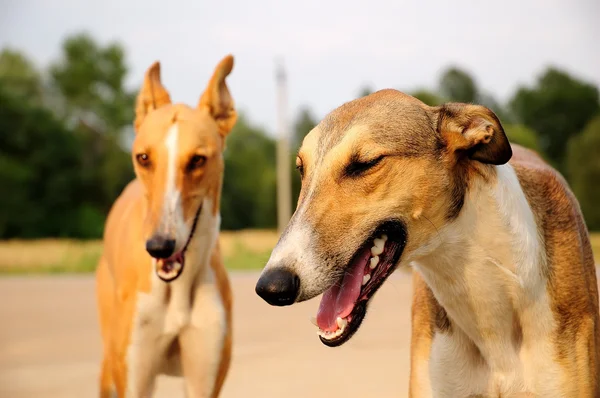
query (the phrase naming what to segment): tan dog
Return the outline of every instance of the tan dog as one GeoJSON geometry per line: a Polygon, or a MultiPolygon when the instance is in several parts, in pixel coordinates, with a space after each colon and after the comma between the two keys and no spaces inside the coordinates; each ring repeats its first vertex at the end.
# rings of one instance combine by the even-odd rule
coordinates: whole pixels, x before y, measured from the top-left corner
{"type": "Polygon", "coordinates": [[[108,217],[104,239],[104,251],[97,270],[97,292],[104,351],[100,384],[100,396],[108,398],[115,389],[118,397],[146,397],[152,394],[155,379],[158,374],[184,376],[187,397],[217,397],[229,367],[231,351],[231,294],[229,282],[220,255],[218,241],[220,222],[219,206],[224,164],[222,156],[225,138],[235,124],[237,116],[225,79],[233,68],[233,58],[229,55],[219,63],[197,107],[191,108],[182,104],[171,104],[170,96],[160,82],[160,65],[156,62],[149,69],[137,101],[135,126],[136,132],[132,153],[137,178],[129,184],[114,205],[108,217]]]}
{"type": "Polygon", "coordinates": [[[532,152],[516,146],[512,150],[498,119],[487,107],[456,103],[431,108],[414,98],[394,90],[384,90],[346,104],[330,113],[304,140],[296,161],[303,180],[297,210],[277,245],[256,286],[257,293],[273,305],[289,305],[324,293],[316,319],[322,343],[333,347],[345,343],[360,326],[370,299],[397,266],[414,265],[414,299],[413,303],[410,390],[410,397],[600,397],[598,378],[599,364],[598,294],[595,268],[586,228],[577,202],[562,177],[532,152]]]}

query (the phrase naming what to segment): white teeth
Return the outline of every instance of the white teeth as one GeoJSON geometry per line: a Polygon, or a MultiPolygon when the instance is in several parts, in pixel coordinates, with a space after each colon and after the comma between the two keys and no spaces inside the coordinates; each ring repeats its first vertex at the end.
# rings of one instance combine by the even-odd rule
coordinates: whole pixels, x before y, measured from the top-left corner
{"type": "Polygon", "coordinates": [[[382,238],[376,239],[374,239],[374,245],[371,249],[371,252],[373,256],[377,256],[383,252],[385,244],[385,239],[383,239],[384,236],[387,240],[387,236],[383,235],[382,238]]]}
{"type": "Polygon", "coordinates": [[[311,317],[310,320],[310,322],[314,325],[318,327],[318,326],[317,322],[316,317],[311,317]]]}
{"type": "Polygon", "coordinates": [[[370,274],[367,274],[363,276],[362,286],[363,284],[363,286],[367,284],[371,277],[370,274]]]}
{"type": "Polygon", "coordinates": [[[383,247],[374,246],[371,248],[371,252],[373,256],[377,256],[381,254],[383,251],[383,247]]]}
{"type": "Polygon", "coordinates": [[[318,335],[325,339],[330,340],[331,340],[339,336],[343,333],[343,329],[337,329],[335,332],[323,331],[319,329],[317,332],[318,335]]]}
{"type": "Polygon", "coordinates": [[[179,271],[180,270],[182,266],[181,263],[177,262],[178,263],[174,263],[174,269],[175,271],[179,271]]]}
{"type": "Polygon", "coordinates": [[[379,262],[379,256],[375,256],[370,259],[370,263],[369,266],[371,270],[374,269],[375,269],[379,262]]]}
{"type": "Polygon", "coordinates": [[[384,235],[381,235],[380,239],[384,241],[384,242],[387,241],[388,238],[387,235],[383,234],[384,235]]]}
{"type": "Polygon", "coordinates": [[[344,331],[348,323],[348,320],[344,318],[338,317],[337,316],[336,321],[338,328],[336,331],[332,332],[328,331],[324,331],[320,329],[317,330],[317,334],[323,338],[329,340],[331,340],[335,338],[340,336],[344,331]]]}

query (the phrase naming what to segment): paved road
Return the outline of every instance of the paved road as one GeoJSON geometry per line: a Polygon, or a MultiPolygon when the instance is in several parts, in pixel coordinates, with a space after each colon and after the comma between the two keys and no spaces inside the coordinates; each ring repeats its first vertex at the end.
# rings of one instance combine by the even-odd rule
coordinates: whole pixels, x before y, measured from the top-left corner
{"type": "MultiPolygon", "coordinates": [[[[407,395],[410,324],[410,276],[398,273],[389,279],[373,301],[363,326],[350,342],[339,348],[328,348],[321,344],[309,319],[316,314],[318,300],[283,308],[270,307],[255,295],[254,286],[258,273],[236,273],[231,275],[235,296],[235,340],[233,361],[222,398],[259,397],[295,398],[318,397],[402,397],[407,395]]],[[[83,398],[96,396],[96,382],[101,349],[96,316],[93,278],[89,276],[51,276],[47,277],[13,277],[0,279],[0,398],[83,398]]],[[[156,397],[172,398],[183,397],[181,382],[176,378],[160,377],[156,397]]]]}

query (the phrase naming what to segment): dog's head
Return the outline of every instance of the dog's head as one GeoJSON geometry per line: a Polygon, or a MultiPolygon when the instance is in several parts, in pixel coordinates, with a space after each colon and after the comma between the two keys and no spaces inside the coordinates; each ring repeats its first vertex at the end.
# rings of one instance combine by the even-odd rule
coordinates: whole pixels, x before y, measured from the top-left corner
{"type": "Polygon", "coordinates": [[[412,97],[394,90],[384,90],[348,103],[336,109],[306,136],[298,153],[297,164],[302,180],[302,187],[296,211],[275,248],[256,286],[257,293],[272,305],[287,305],[308,299],[324,293],[316,319],[322,342],[331,347],[346,342],[360,326],[370,299],[397,266],[410,261],[411,255],[424,248],[436,231],[436,227],[452,221],[460,212],[465,194],[474,175],[488,175],[492,166],[505,163],[510,159],[512,151],[499,121],[492,111],[482,106],[452,103],[432,108],[412,97]]]}
{"type": "Polygon", "coordinates": [[[196,108],[181,104],[172,104],[168,93],[161,83],[159,62],[154,63],[147,71],[143,85],[137,99],[135,125],[136,135],[133,145],[132,155],[135,171],[144,188],[145,198],[145,213],[144,230],[147,251],[156,261],[156,273],[163,280],[168,282],[177,278],[183,270],[186,250],[205,214],[206,218],[217,217],[223,170],[222,154],[225,138],[235,124],[237,116],[225,79],[233,69],[233,56],[227,56],[218,64],[196,108]]]}

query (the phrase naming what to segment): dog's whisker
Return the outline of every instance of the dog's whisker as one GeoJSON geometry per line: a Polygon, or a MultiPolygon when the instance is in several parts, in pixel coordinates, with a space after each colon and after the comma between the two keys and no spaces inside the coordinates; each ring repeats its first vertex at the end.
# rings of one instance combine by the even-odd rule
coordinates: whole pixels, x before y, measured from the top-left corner
{"type": "Polygon", "coordinates": [[[387,284],[388,284],[393,287],[396,293],[400,294],[401,292],[397,285],[396,285],[392,279],[393,278],[389,278],[387,282],[387,284]]]}
{"type": "Polygon", "coordinates": [[[436,226],[427,216],[423,215],[424,218],[432,225],[436,232],[436,234],[439,240],[442,241],[442,238],[438,228],[436,226]]]}

